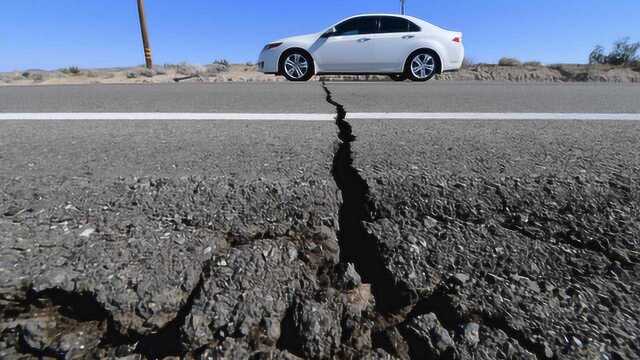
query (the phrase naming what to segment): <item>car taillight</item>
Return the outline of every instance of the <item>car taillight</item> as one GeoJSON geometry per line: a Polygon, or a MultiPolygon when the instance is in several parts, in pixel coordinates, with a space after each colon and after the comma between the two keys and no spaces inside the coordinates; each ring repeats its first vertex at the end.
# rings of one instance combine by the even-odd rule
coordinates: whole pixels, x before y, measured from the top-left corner
{"type": "Polygon", "coordinates": [[[453,38],[452,41],[456,43],[461,43],[461,37],[457,36],[453,38]]]}

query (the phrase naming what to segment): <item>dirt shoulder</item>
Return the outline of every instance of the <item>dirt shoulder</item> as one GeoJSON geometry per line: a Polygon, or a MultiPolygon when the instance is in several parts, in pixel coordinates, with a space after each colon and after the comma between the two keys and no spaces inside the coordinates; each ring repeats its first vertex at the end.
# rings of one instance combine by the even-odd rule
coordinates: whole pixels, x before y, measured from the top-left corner
{"type": "MultiPolygon", "coordinates": [[[[195,65],[188,64],[164,65],[150,71],[142,67],[99,69],[84,69],[70,68],[51,71],[39,70],[30,70],[0,73],[0,86],[29,85],[101,84],[135,84],[189,82],[211,83],[218,82],[277,82],[284,81],[283,77],[259,73],[253,64],[215,64],[195,65]]],[[[595,82],[640,83],[640,69],[605,65],[581,65],[577,64],[504,66],[489,64],[479,64],[466,67],[457,72],[438,75],[437,79],[443,81],[496,81],[519,82],[595,82]]],[[[390,80],[385,76],[319,76],[313,80],[342,80],[349,81],[390,80]]]]}

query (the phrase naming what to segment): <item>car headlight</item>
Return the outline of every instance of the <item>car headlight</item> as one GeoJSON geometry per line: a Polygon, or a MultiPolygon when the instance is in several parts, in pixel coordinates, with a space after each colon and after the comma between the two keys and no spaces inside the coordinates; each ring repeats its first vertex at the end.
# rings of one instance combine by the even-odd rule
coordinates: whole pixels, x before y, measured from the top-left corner
{"type": "Polygon", "coordinates": [[[270,43],[265,46],[265,50],[272,49],[279,47],[281,44],[282,46],[282,42],[276,42],[274,43],[270,43]]]}

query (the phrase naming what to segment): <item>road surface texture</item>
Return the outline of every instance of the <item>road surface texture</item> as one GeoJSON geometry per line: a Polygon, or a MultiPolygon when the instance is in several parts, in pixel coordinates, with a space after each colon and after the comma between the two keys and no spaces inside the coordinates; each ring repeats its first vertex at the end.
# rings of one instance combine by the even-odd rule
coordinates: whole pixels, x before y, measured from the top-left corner
{"type": "MultiPolygon", "coordinates": [[[[321,84],[315,83],[242,83],[155,85],[105,85],[0,87],[0,112],[191,112],[268,113],[330,113],[334,109],[323,100],[321,84]]],[[[640,87],[632,84],[520,84],[514,83],[450,82],[419,83],[364,82],[358,83],[337,82],[328,84],[336,96],[351,112],[563,112],[606,113],[640,113],[640,87]]]]}
{"type": "Polygon", "coordinates": [[[345,120],[350,112],[386,111],[561,112],[638,113],[640,86],[605,85],[343,84],[284,85],[78,86],[0,89],[0,112],[154,112],[333,112],[337,121],[0,121],[0,358],[74,358],[349,359],[632,359],[640,357],[640,188],[640,121],[345,120]]]}

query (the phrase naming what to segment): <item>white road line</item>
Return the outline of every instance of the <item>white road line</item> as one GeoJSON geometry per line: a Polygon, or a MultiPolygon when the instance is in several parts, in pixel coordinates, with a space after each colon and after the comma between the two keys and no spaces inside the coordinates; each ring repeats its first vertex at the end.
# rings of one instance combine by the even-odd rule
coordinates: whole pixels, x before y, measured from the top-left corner
{"type": "Polygon", "coordinates": [[[300,114],[267,113],[262,114],[256,113],[0,113],[0,121],[3,120],[237,120],[260,121],[297,120],[298,121],[331,121],[335,118],[334,114],[322,114],[318,113],[300,114]]]}
{"type": "MultiPolygon", "coordinates": [[[[336,114],[326,113],[300,113],[296,114],[284,113],[140,113],[0,113],[0,121],[17,120],[235,120],[258,121],[333,121],[336,114]]],[[[396,120],[527,120],[615,120],[640,121],[640,113],[461,113],[404,113],[369,112],[365,113],[347,113],[347,119],[396,120]]]]}
{"type": "Polygon", "coordinates": [[[640,121],[640,113],[348,113],[347,119],[389,119],[398,120],[407,119],[430,120],[530,120],[619,120],[640,121]]]}

